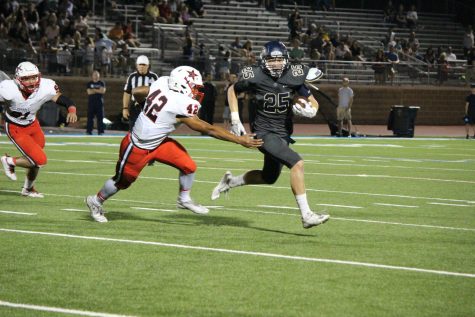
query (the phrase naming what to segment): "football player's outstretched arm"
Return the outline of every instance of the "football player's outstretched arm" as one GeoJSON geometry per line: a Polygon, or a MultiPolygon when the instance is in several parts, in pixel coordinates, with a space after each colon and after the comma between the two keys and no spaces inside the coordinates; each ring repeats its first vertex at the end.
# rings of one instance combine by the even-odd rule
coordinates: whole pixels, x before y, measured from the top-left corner
{"type": "Polygon", "coordinates": [[[260,147],[264,142],[260,139],[254,139],[254,134],[248,134],[237,136],[231,133],[225,129],[221,127],[210,124],[200,119],[196,116],[192,116],[194,117],[181,118],[177,120],[184,123],[189,127],[194,130],[201,133],[205,133],[213,137],[218,139],[236,143],[248,148],[255,148],[260,147]]]}
{"type": "Polygon", "coordinates": [[[66,118],[66,122],[69,123],[73,123],[77,121],[76,108],[73,101],[60,93],[57,93],[51,100],[57,104],[67,108],[68,113],[66,118]]]}
{"type": "Polygon", "coordinates": [[[140,103],[144,102],[148,94],[149,94],[150,88],[149,86],[140,86],[133,89],[132,90],[132,94],[137,102],[140,103]]]}
{"type": "Polygon", "coordinates": [[[234,85],[231,85],[228,89],[227,93],[227,97],[230,110],[231,120],[231,132],[236,135],[240,136],[241,135],[246,134],[245,128],[244,127],[240,121],[239,117],[238,108],[238,99],[235,92],[234,87],[234,85]]]}

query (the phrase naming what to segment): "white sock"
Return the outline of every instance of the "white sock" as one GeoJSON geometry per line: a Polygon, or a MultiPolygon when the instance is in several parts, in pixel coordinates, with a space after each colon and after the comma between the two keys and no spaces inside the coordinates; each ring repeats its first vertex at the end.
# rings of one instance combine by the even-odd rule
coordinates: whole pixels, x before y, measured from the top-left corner
{"type": "Polygon", "coordinates": [[[301,213],[302,217],[304,217],[312,212],[309,206],[307,199],[306,192],[305,194],[297,195],[295,195],[295,198],[301,213]]]}
{"type": "Polygon", "coordinates": [[[241,175],[237,176],[235,176],[231,177],[230,182],[229,180],[229,185],[231,188],[244,185],[246,184],[244,178],[244,174],[241,175]]]}
{"type": "Polygon", "coordinates": [[[111,179],[108,179],[104,184],[100,191],[97,193],[96,198],[97,202],[101,204],[106,200],[117,193],[120,190],[115,186],[115,182],[111,179]]]}
{"type": "Polygon", "coordinates": [[[190,193],[193,182],[195,177],[195,173],[188,174],[184,174],[180,171],[179,178],[179,200],[183,202],[189,201],[191,200],[190,193]]]}
{"type": "Polygon", "coordinates": [[[27,177],[25,177],[24,188],[29,189],[30,189],[34,186],[34,182],[36,181],[32,180],[34,181],[29,180],[27,177]]]}

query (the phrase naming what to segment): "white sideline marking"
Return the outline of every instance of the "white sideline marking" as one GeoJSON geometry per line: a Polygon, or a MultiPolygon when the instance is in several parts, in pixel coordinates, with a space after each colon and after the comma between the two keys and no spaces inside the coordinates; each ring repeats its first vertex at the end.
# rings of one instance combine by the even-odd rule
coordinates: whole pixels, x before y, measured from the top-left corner
{"type": "Polygon", "coordinates": [[[453,206],[462,207],[471,207],[470,205],[460,204],[454,204],[444,203],[432,202],[428,202],[428,204],[437,205],[453,206]]]}
{"type": "Polygon", "coordinates": [[[392,204],[386,203],[374,203],[374,205],[389,206],[394,207],[411,208],[419,208],[419,206],[407,205],[392,204]]]}
{"type": "Polygon", "coordinates": [[[67,208],[63,209],[60,210],[67,211],[80,211],[84,212],[89,210],[81,209],[67,208]]]}
{"type": "Polygon", "coordinates": [[[78,315],[84,316],[105,317],[134,317],[129,315],[121,315],[105,313],[86,311],[81,310],[69,309],[54,307],[34,305],[14,303],[3,301],[0,300],[0,306],[3,306],[15,308],[19,308],[39,311],[43,311],[59,313],[78,315]]]}
{"type": "Polygon", "coordinates": [[[448,227],[446,226],[429,225],[419,224],[402,223],[396,222],[392,222],[373,220],[361,219],[347,218],[335,217],[330,218],[335,220],[350,221],[358,222],[375,223],[381,224],[398,225],[402,226],[419,227],[429,228],[442,229],[452,230],[469,231],[475,231],[475,229],[471,228],[448,227]]]}
{"type": "Polygon", "coordinates": [[[296,207],[281,206],[265,205],[257,205],[257,207],[269,208],[276,209],[287,209],[298,210],[298,208],[296,207]]]}
{"type": "Polygon", "coordinates": [[[364,207],[359,206],[340,205],[332,204],[315,204],[318,205],[322,206],[337,207],[345,208],[356,209],[360,209],[364,207]]]}
{"type": "Polygon", "coordinates": [[[0,231],[6,232],[50,236],[83,239],[87,240],[106,241],[124,243],[148,245],[186,249],[204,251],[257,256],[290,260],[327,263],[347,265],[365,267],[407,271],[440,275],[464,277],[471,278],[475,278],[475,274],[471,273],[452,272],[448,271],[427,269],[413,267],[409,267],[362,262],[320,258],[304,257],[262,252],[248,251],[228,249],[196,246],[149,241],[122,239],[111,238],[92,236],[86,236],[48,232],[43,232],[0,228],[0,231]]]}
{"type": "MultiPolygon", "coordinates": [[[[353,221],[358,222],[373,223],[382,224],[403,226],[416,227],[428,228],[441,229],[453,230],[468,231],[475,231],[475,228],[452,227],[444,226],[417,224],[408,223],[392,222],[375,220],[365,219],[346,218],[338,217],[331,217],[332,220],[353,221]]],[[[230,208],[229,207],[225,209],[232,211],[245,212],[257,213],[262,214],[271,214],[285,216],[291,216],[293,217],[301,215],[294,214],[275,212],[270,212],[257,210],[230,208]]],[[[292,207],[288,207],[289,209],[293,209],[292,207]]]]}
{"type": "Polygon", "coordinates": [[[28,216],[37,215],[37,213],[32,213],[22,212],[8,211],[4,210],[0,210],[0,213],[11,214],[26,215],[28,216]]]}
{"type": "Polygon", "coordinates": [[[131,207],[129,208],[139,210],[156,211],[173,212],[177,212],[177,210],[167,209],[150,208],[142,207],[131,207]]]}

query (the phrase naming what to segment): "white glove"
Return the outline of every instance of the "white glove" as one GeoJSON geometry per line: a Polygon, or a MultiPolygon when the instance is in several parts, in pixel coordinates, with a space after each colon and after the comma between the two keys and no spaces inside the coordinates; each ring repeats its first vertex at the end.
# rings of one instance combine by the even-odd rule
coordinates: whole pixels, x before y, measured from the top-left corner
{"type": "Polygon", "coordinates": [[[298,100],[305,103],[305,107],[303,107],[299,104],[297,103],[292,106],[293,108],[293,112],[295,115],[304,117],[311,118],[315,117],[317,113],[317,109],[313,107],[312,107],[310,103],[303,99],[300,99],[298,100]]]}
{"type": "Polygon", "coordinates": [[[247,133],[239,118],[239,114],[236,112],[231,112],[231,127],[230,132],[233,134],[237,136],[239,136],[247,134],[247,133]]]}

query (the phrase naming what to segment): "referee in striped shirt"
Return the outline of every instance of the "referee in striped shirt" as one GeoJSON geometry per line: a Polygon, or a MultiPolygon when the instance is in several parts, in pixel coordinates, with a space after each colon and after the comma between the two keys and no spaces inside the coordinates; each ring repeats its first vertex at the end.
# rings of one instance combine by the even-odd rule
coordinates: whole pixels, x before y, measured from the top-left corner
{"type": "Polygon", "coordinates": [[[124,88],[123,99],[123,108],[122,115],[124,119],[128,119],[129,123],[129,129],[131,132],[135,122],[143,107],[145,102],[139,103],[135,100],[131,93],[134,88],[141,86],[149,86],[158,79],[158,75],[155,73],[150,71],[150,66],[149,59],[144,55],[139,55],[136,61],[136,71],[130,74],[128,78],[124,88]]]}

